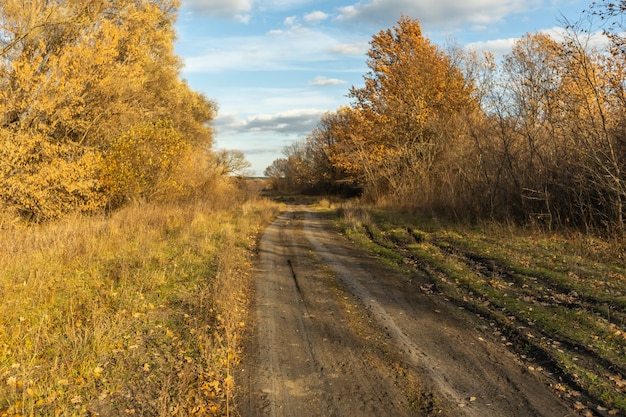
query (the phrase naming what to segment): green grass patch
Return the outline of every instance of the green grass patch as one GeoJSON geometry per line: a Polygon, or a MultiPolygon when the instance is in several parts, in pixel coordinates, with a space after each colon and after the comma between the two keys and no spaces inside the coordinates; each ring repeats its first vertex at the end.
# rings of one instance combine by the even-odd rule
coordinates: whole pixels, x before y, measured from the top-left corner
{"type": "Polygon", "coordinates": [[[388,260],[389,264],[398,266],[407,264],[428,275],[445,296],[489,317],[514,332],[521,341],[518,345],[530,344],[544,356],[553,358],[554,369],[584,389],[589,396],[606,406],[626,412],[626,384],[621,382],[626,373],[626,269],[623,261],[626,248],[619,242],[603,241],[594,237],[551,233],[497,224],[467,225],[414,215],[346,204],[339,210],[342,230],[352,239],[368,250],[388,260]],[[524,327],[525,331],[513,330],[524,327]]]}

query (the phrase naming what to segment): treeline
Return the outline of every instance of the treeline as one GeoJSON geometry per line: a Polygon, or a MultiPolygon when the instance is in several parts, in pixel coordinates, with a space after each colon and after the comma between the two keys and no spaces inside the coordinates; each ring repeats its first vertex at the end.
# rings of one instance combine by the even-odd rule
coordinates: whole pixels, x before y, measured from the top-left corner
{"type": "Polygon", "coordinates": [[[596,232],[624,233],[626,190],[626,64],[620,20],[626,7],[626,0],[618,4],[599,2],[584,14],[590,18],[596,16],[606,23],[603,44],[595,43],[581,24],[569,24],[561,41],[544,34],[528,34],[517,41],[511,52],[499,63],[488,53],[469,52],[455,46],[442,49],[423,36],[418,21],[403,16],[396,26],[375,35],[371,41],[363,87],[350,89],[351,105],[325,115],[307,139],[284,149],[285,158],[277,159],[266,171],[275,187],[306,192],[329,192],[362,189],[363,197],[377,202],[471,219],[488,218],[539,223],[546,227],[573,227],[596,232]]]}
{"type": "Polygon", "coordinates": [[[71,211],[91,212],[118,207],[128,202],[190,197],[202,190],[220,168],[212,150],[212,131],[209,125],[216,113],[216,104],[190,88],[180,77],[181,60],[174,54],[175,26],[179,0],[95,0],[33,1],[3,0],[0,4],[0,205],[5,212],[13,212],[35,221],[53,219],[71,211]]]}

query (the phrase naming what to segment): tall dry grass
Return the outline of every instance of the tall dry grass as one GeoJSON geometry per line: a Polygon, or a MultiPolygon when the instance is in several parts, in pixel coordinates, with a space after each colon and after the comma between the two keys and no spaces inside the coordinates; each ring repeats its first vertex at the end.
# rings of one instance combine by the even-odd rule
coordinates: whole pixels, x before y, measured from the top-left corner
{"type": "Polygon", "coordinates": [[[227,415],[233,380],[229,370],[237,360],[240,333],[244,325],[251,254],[258,232],[277,214],[276,204],[255,199],[242,204],[230,202],[220,193],[218,199],[175,204],[135,206],[101,217],[72,217],[51,224],[25,226],[4,217],[0,221],[0,416],[148,415],[152,416],[227,415]]]}

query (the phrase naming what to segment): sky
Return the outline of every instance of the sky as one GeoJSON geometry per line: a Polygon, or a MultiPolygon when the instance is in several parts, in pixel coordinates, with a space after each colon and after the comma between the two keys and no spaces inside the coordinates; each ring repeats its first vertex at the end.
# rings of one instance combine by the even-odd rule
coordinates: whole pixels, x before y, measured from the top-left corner
{"type": "Polygon", "coordinates": [[[580,19],[592,0],[344,0],[336,1],[314,0],[183,0],[176,27],[177,33],[176,53],[183,59],[182,76],[192,88],[218,103],[219,111],[214,123],[216,149],[241,150],[251,165],[251,174],[259,176],[275,160],[284,156],[281,150],[295,141],[305,139],[314,128],[322,115],[352,103],[348,95],[350,87],[363,87],[363,77],[367,72],[366,55],[372,36],[380,31],[393,27],[403,15],[419,20],[423,33],[432,43],[442,46],[454,42],[466,48],[491,51],[500,58],[510,51],[514,41],[527,33],[544,32],[558,34],[565,18],[573,22],[580,19]]]}

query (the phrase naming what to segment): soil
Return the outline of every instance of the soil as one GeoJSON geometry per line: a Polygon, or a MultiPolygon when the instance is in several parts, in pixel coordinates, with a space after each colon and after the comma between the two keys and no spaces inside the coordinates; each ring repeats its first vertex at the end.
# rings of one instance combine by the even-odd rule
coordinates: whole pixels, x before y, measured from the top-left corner
{"type": "Polygon", "coordinates": [[[235,380],[238,386],[235,414],[243,416],[508,416],[580,416],[569,400],[559,397],[558,382],[546,371],[538,370],[504,347],[489,330],[489,324],[439,295],[419,290],[430,281],[415,276],[409,277],[386,267],[342,236],[334,229],[331,217],[304,206],[297,206],[283,213],[265,232],[260,243],[251,314],[252,324],[242,362],[236,371],[235,380]]]}

